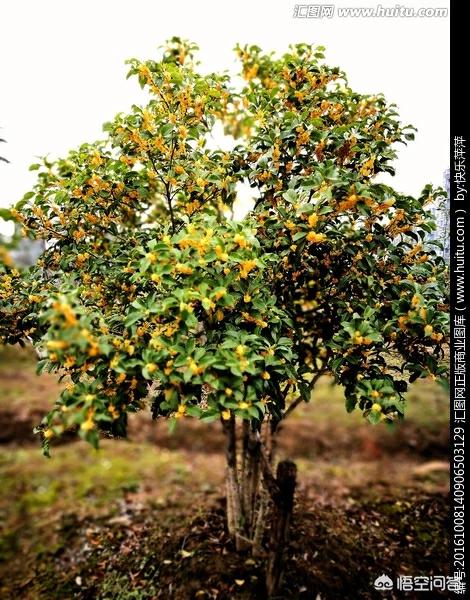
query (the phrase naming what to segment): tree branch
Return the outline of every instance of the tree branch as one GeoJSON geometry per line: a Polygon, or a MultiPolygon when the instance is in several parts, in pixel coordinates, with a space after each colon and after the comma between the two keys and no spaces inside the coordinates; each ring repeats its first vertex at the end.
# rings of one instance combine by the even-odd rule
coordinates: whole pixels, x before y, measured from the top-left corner
{"type": "MultiPolygon", "coordinates": [[[[164,179],[160,173],[157,168],[154,160],[150,153],[148,153],[149,158],[153,168],[156,174],[165,188],[165,193],[168,204],[168,206],[170,217],[172,232],[174,235],[176,228],[171,196],[171,191],[168,182],[164,179]]],[[[173,156],[174,148],[173,146],[172,154],[173,156]]]]}
{"type": "MultiPolygon", "coordinates": [[[[289,406],[285,411],[282,417],[282,420],[286,419],[297,407],[300,403],[301,404],[304,400],[302,396],[298,396],[289,406]]],[[[311,385],[312,389],[318,380],[322,375],[326,373],[326,369],[323,369],[316,374],[312,380],[311,385]]]]}

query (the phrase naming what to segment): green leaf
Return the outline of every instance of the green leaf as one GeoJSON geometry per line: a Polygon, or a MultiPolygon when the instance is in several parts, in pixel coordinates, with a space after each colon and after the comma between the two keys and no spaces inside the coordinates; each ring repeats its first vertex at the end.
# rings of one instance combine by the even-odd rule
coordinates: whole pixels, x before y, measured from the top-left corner
{"type": "Polygon", "coordinates": [[[124,323],[126,327],[130,328],[130,327],[142,318],[144,317],[144,314],[140,312],[132,312],[127,315],[127,316],[124,323]]]}
{"type": "Polygon", "coordinates": [[[357,399],[356,396],[347,396],[345,400],[346,409],[348,413],[352,412],[356,407],[357,403],[357,399]]]}
{"type": "Polygon", "coordinates": [[[298,199],[298,198],[297,194],[295,190],[290,189],[281,195],[287,201],[291,203],[296,203],[298,199]]]}
{"type": "Polygon", "coordinates": [[[381,412],[373,410],[372,410],[368,413],[367,417],[368,421],[372,424],[377,424],[381,422],[381,412]]]}
{"type": "Polygon", "coordinates": [[[195,406],[187,406],[186,409],[186,413],[190,416],[197,418],[200,418],[202,414],[202,411],[199,407],[195,406]]]}

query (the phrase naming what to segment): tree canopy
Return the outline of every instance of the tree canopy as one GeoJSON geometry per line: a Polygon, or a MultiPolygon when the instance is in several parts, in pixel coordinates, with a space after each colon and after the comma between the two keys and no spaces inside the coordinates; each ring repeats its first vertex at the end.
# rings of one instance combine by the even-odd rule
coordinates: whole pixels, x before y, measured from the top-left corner
{"type": "Polygon", "coordinates": [[[279,58],[254,46],[235,48],[241,63],[241,78],[198,72],[194,44],[175,38],[168,43],[159,60],[129,60],[130,72],[148,92],[148,104],[117,116],[104,126],[105,139],[80,146],[59,160],[46,159],[30,168],[38,171],[37,184],[11,212],[27,237],[47,240],[47,248],[34,267],[20,271],[4,262],[0,270],[0,340],[12,344],[28,336],[45,354],[38,368],[62,373],[66,388],[40,427],[46,449],[52,438],[71,428],[96,445],[100,430],[125,435],[127,414],[148,406],[154,417],[168,417],[173,425],[184,415],[206,420],[241,418],[256,427],[264,420],[279,421],[301,400],[309,401],[317,377],[330,372],[345,389],[347,410],[360,409],[371,423],[396,420],[404,414],[407,384],[420,376],[445,380],[446,368],[442,361],[448,326],[445,264],[425,235],[435,227],[428,206],[444,191],[427,185],[417,199],[374,180],[380,172],[392,173],[397,144],[413,139],[413,127],[401,125],[395,108],[380,94],[372,96],[353,92],[343,72],[324,63],[323,48],[299,43],[279,58]],[[236,221],[231,215],[241,185],[250,185],[256,201],[243,219],[236,221]],[[216,149],[207,141],[217,122],[235,139],[231,151],[216,149]]]}

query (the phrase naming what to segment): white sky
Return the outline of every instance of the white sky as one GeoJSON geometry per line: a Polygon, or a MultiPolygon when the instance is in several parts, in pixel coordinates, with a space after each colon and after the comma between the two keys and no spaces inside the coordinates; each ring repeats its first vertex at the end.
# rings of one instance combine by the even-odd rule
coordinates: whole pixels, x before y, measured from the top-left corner
{"type": "MultiPolygon", "coordinates": [[[[81,143],[102,137],[101,124],[143,99],[136,79],[125,80],[127,57],[146,59],[157,56],[157,47],[173,35],[189,38],[201,46],[200,58],[205,69],[233,68],[235,61],[233,49],[236,43],[255,43],[264,49],[285,50],[289,43],[308,42],[326,46],[326,60],[346,71],[352,88],[359,92],[372,93],[383,92],[388,100],[397,103],[403,123],[413,123],[418,129],[416,141],[400,151],[394,185],[403,192],[417,194],[425,183],[442,184],[444,170],[448,167],[449,77],[449,18],[371,18],[293,19],[294,4],[319,4],[320,0],[236,0],[229,2],[182,0],[163,2],[156,0],[12,0],[1,3],[0,20],[0,136],[9,142],[0,146],[0,154],[12,161],[8,166],[0,162],[0,207],[17,202],[33,183],[35,174],[28,171],[28,166],[40,155],[60,156],[81,143]]],[[[397,6],[395,1],[335,0],[326,3],[338,6],[397,6]]],[[[403,6],[449,7],[448,0],[403,1],[403,6]]]]}

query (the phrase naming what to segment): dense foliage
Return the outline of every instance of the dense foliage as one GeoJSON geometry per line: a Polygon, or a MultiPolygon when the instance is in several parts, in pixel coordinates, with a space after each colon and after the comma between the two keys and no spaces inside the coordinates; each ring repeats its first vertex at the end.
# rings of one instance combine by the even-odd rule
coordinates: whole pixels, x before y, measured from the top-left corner
{"type": "Polygon", "coordinates": [[[74,149],[66,158],[32,165],[38,172],[37,184],[11,212],[27,237],[47,239],[47,249],[33,268],[19,272],[6,263],[0,270],[1,340],[12,344],[28,335],[46,355],[39,369],[56,370],[65,376],[66,388],[40,428],[45,444],[68,428],[77,428],[81,436],[96,445],[100,430],[125,435],[127,414],[149,405],[154,417],[167,417],[174,423],[183,416],[232,422],[235,417],[251,421],[255,430],[264,419],[276,423],[301,399],[308,401],[317,377],[329,371],[345,387],[348,411],[358,407],[373,424],[402,417],[407,383],[419,377],[446,378],[441,362],[447,329],[445,264],[425,237],[435,227],[427,207],[443,191],[426,186],[417,199],[375,181],[376,174],[392,171],[396,143],[413,139],[413,128],[401,126],[395,108],[382,97],[353,93],[342,72],[323,63],[323,48],[299,44],[279,58],[253,47],[236,48],[241,61],[243,84],[225,74],[200,74],[193,59],[194,46],[174,38],[157,61],[129,60],[130,72],[149,93],[149,102],[105,124],[106,139],[74,149]],[[230,218],[240,184],[250,185],[256,198],[254,206],[240,222],[230,218]],[[217,121],[236,139],[231,151],[216,150],[208,141],[217,121]]]}

